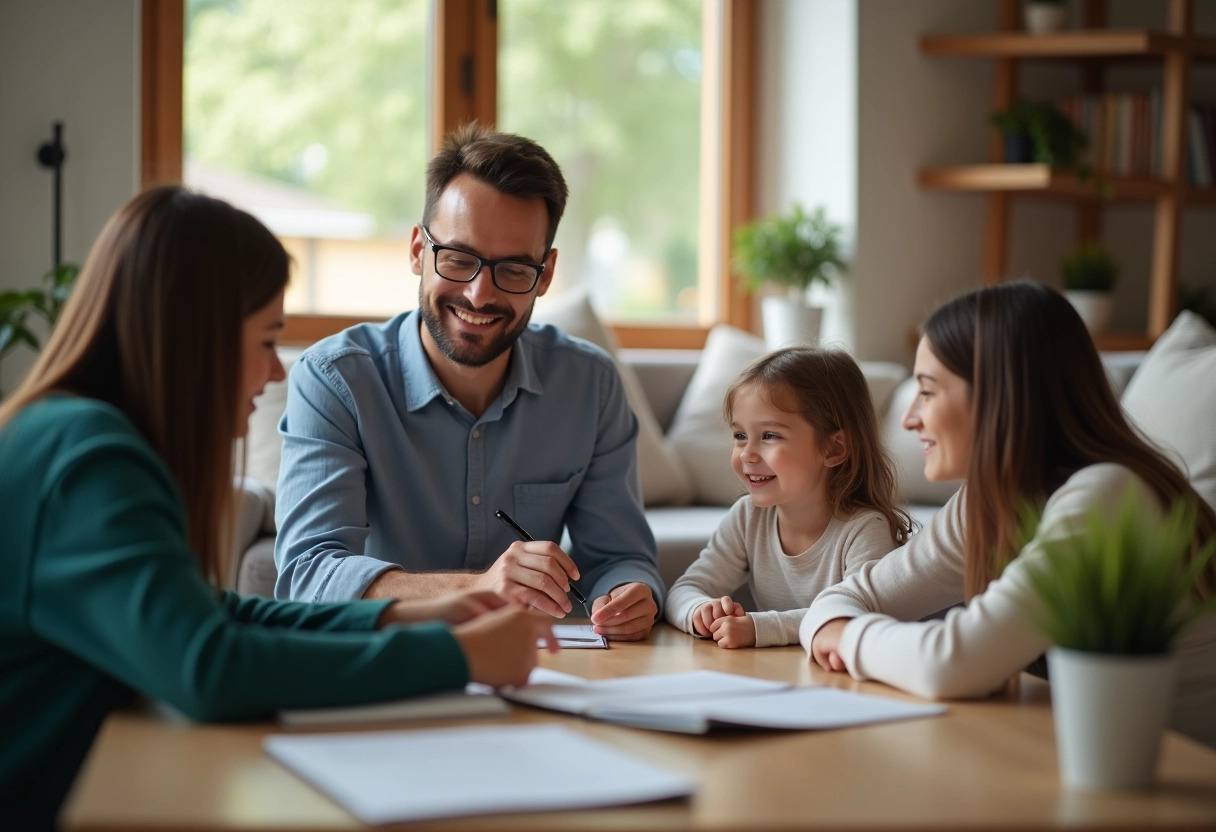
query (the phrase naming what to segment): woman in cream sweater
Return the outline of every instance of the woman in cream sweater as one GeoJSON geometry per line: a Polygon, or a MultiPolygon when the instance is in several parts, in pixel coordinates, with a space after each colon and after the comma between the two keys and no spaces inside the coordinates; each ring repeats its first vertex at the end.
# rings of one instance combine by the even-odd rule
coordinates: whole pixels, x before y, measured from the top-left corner
{"type": "MultiPolygon", "coordinates": [[[[905,427],[920,436],[928,480],[965,480],[963,487],[908,544],[818,595],[800,626],[800,640],[813,660],[828,670],[846,670],[858,679],[874,679],[928,698],[984,697],[1042,654],[1049,642],[1034,625],[1036,597],[1028,580],[1027,567],[1042,555],[1042,542],[1078,533],[1092,508],[1114,513],[1129,491],[1147,516],[1158,516],[1178,499],[1193,500],[1198,508],[1197,544],[1216,536],[1216,515],[1191,488],[1183,474],[1128,424],[1107,382],[1096,348],[1074,310],[1060,294],[1037,284],[1017,282],[972,291],[942,306],[926,320],[914,367],[921,391],[903,419],[905,427]],[[1026,500],[1043,508],[1040,524],[1030,542],[1018,548],[1019,506],[1026,500]],[[941,620],[919,620],[962,601],[941,620]]],[[[1216,615],[1208,614],[1194,622],[1174,646],[1181,660],[1171,727],[1216,746],[1216,615]]],[[[1197,595],[1209,599],[1216,590],[1215,570],[1209,565],[1197,595]]]]}

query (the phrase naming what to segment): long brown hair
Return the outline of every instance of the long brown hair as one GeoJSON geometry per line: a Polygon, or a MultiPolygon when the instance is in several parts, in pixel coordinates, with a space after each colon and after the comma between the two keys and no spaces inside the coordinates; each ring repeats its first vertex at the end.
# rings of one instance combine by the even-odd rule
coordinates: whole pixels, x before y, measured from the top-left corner
{"type": "MultiPolygon", "coordinates": [[[[1037,283],[1018,281],[974,290],[944,304],[925,321],[922,330],[935,357],[951,372],[969,382],[975,429],[974,448],[966,481],[965,524],[965,590],[968,600],[983,591],[1017,552],[1022,505],[1042,506],[1050,495],[1076,471],[1099,462],[1124,465],[1144,481],[1166,507],[1180,498],[1193,499],[1198,510],[1197,540],[1216,536],[1216,513],[1194,492],[1182,472],[1127,421],[1108,381],[1093,341],[1072,306],[1056,291],[1037,283]]],[[[1213,571],[1209,567],[1202,593],[1211,593],[1213,571]]]]}
{"type": "Polygon", "coordinates": [[[911,531],[911,521],[908,515],[896,506],[894,465],[880,438],[876,413],[863,374],[854,359],[843,351],[808,347],[790,347],[775,351],[753,362],[729,387],[724,400],[724,415],[729,424],[735,398],[743,388],[755,385],[766,392],[775,406],[800,415],[815,431],[821,441],[839,431],[844,432],[847,455],[842,463],[831,470],[827,487],[827,497],[834,516],[847,516],[862,508],[874,509],[884,516],[897,544],[905,543],[911,531]]]}
{"type": "Polygon", "coordinates": [[[92,248],[69,299],[32,371],[0,408],[0,427],[31,403],[57,391],[102,400],[123,411],[164,462],[175,479],[186,509],[188,539],[206,577],[218,586],[225,579],[233,499],[233,443],[244,415],[238,403],[242,394],[242,327],[244,319],[270,302],[287,284],[289,259],[281,244],[258,220],[224,202],[172,186],[150,189],[134,197],[109,220],[92,248]]]}

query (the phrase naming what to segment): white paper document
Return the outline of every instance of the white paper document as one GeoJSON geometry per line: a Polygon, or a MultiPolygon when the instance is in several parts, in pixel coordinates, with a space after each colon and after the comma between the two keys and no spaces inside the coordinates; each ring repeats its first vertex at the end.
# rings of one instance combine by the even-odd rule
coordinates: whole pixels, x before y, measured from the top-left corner
{"type": "Polygon", "coordinates": [[[451,691],[391,701],[356,706],[310,709],[285,710],[279,713],[279,720],[283,725],[293,727],[308,727],[330,725],[345,725],[400,720],[452,719],[485,716],[505,716],[510,710],[508,704],[483,685],[470,684],[464,691],[451,691]]]}
{"type": "Polygon", "coordinates": [[[795,730],[834,728],[937,715],[947,711],[942,705],[913,703],[822,687],[795,688],[782,682],[710,671],[592,680],[543,668],[534,669],[526,686],[499,691],[504,698],[514,702],[637,727],[702,734],[718,726],[795,730]]]}
{"type": "Polygon", "coordinates": [[[560,647],[567,649],[607,649],[609,645],[607,639],[603,636],[595,633],[592,625],[578,625],[556,624],[551,627],[560,647]]]}
{"type": "Polygon", "coordinates": [[[501,812],[562,810],[653,801],[686,796],[695,792],[693,780],[560,726],[522,725],[335,734],[273,735],[264,739],[265,752],[341,805],[361,821],[372,824],[416,821],[425,819],[501,812]]]}
{"type": "Polygon", "coordinates": [[[601,706],[590,709],[588,717],[637,727],[688,733],[705,733],[716,727],[743,727],[790,730],[829,729],[943,714],[947,709],[941,705],[912,703],[824,687],[803,687],[768,693],[728,696],[691,702],[653,701],[601,706]]]}

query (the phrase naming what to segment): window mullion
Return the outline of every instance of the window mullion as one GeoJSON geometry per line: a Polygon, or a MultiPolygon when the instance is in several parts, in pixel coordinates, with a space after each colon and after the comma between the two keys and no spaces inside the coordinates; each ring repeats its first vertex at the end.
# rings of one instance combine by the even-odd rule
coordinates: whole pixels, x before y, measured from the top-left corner
{"type": "Polygon", "coordinates": [[[434,0],[434,38],[432,132],[433,148],[438,148],[444,135],[465,122],[476,120],[487,125],[494,125],[497,114],[497,30],[496,3],[492,0],[434,0]]]}

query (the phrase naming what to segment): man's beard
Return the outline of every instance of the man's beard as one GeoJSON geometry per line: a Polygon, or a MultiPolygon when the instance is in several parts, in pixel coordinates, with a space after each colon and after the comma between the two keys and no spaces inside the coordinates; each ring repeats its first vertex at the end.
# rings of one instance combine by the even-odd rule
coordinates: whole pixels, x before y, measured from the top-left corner
{"type": "MultiPolygon", "coordinates": [[[[515,326],[502,330],[496,336],[483,336],[462,332],[453,333],[444,326],[441,313],[434,300],[425,294],[420,283],[419,290],[419,306],[423,321],[433,341],[444,356],[458,364],[471,367],[479,367],[488,364],[511,348],[530,321],[531,306],[522,314],[515,326]]],[[[512,313],[509,308],[491,306],[478,311],[461,298],[442,300],[445,305],[457,307],[473,314],[500,315],[508,319],[512,313]]]]}

